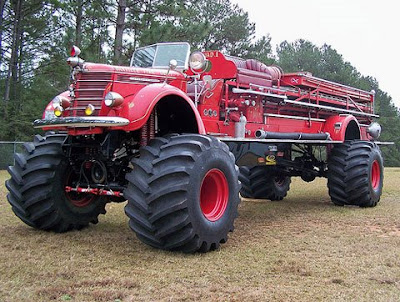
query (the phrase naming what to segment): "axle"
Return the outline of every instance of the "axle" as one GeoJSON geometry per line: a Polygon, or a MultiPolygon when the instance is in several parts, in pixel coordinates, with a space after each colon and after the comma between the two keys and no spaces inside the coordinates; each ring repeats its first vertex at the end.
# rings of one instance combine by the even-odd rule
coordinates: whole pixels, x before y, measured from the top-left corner
{"type": "Polygon", "coordinates": [[[65,187],[65,192],[71,192],[86,193],[103,196],[110,196],[123,197],[123,193],[119,191],[107,190],[106,189],[92,188],[88,187],[90,188],[75,187],[75,188],[68,186],[65,187]]]}

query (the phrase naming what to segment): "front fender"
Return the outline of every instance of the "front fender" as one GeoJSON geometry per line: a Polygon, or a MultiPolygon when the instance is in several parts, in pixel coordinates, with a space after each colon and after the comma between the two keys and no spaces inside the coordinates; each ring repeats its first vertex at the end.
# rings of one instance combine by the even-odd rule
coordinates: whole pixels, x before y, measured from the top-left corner
{"type": "MultiPolygon", "coordinates": [[[[42,115],[42,119],[46,119],[55,118],[54,113],[53,100],[51,100],[47,105],[42,115]]],[[[70,100],[70,93],[69,91],[65,91],[61,93],[57,96],[61,96],[66,98],[70,100]]]]}
{"type": "Polygon", "coordinates": [[[352,123],[357,126],[359,133],[360,131],[360,127],[358,122],[356,118],[352,115],[336,115],[328,118],[325,123],[324,127],[323,132],[327,132],[329,133],[332,140],[339,141],[345,141],[346,137],[346,131],[350,123],[352,123]]]}
{"type": "Polygon", "coordinates": [[[194,105],[193,101],[181,90],[173,86],[166,84],[159,83],[155,84],[151,84],[146,86],[140,90],[133,96],[129,99],[124,100],[119,116],[127,119],[131,122],[128,126],[124,127],[124,130],[131,131],[141,128],[147,121],[158,102],[165,97],[173,95],[178,97],[186,102],[190,107],[195,116],[199,134],[205,134],[205,127],[196,107],[194,105]]]}

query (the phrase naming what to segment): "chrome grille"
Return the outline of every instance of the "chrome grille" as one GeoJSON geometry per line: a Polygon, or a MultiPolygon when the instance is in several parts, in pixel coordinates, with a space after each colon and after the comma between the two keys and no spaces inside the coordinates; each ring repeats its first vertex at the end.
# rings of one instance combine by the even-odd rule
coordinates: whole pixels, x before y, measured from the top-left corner
{"type": "Polygon", "coordinates": [[[104,92],[106,88],[111,81],[111,73],[103,72],[82,72],[77,79],[77,82],[74,90],[75,94],[73,109],[73,116],[84,116],[84,110],[88,104],[92,104],[96,109],[93,115],[98,115],[103,100],[104,92]]]}

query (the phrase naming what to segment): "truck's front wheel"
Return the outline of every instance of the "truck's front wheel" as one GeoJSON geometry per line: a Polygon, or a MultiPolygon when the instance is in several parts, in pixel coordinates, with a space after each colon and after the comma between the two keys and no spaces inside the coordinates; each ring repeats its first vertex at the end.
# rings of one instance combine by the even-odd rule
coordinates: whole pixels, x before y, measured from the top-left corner
{"type": "Polygon", "coordinates": [[[362,207],[372,207],[376,206],[380,199],[382,193],[383,181],[383,159],[379,148],[375,143],[366,141],[348,141],[342,144],[337,145],[333,148],[328,161],[328,187],[330,196],[333,203],[340,206],[349,205],[354,205],[362,207]]]}
{"type": "Polygon", "coordinates": [[[234,162],[234,157],[229,151],[226,145],[211,137],[191,134],[152,139],[147,146],[140,149],[140,158],[133,160],[134,170],[126,176],[129,183],[124,195],[128,200],[125,211],[130,220],[130,226],[140,240],[145,243],[157,248],[169,250],[177,250],[185,252],[207,251],[217,249],[221,243],[226,243],[228,232],[233,231],[233,224],[236,217],[239,200],[239,193],[238,170],[234,162]]]}
{"type": "Polygon", "coordinates": [[[90,223],[97,223],[97,218],[100,213],[105,213],[105,198],[89,194],[72,192],[65,192],[65,186],[76,186],[77,175],[68,163],[62,147],[67,135],[51,133],[45,136],[36,135],[34,142],[25,144],[25,152],[15,155],[16,165],[8,168],[11,178],[5,182],[9,191],[7,198],[12,207],[13,212],[24,222],[34,228],[59,232],[86,227],[90,223]]]}

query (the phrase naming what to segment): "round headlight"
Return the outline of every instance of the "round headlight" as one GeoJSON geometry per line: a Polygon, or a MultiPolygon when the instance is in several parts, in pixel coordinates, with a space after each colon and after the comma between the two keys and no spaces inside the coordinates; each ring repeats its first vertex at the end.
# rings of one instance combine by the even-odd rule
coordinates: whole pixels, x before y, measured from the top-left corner
{"type": "Polygon", "coordinates": [[[208,62],[205,56],[202,52],[195,52],[191,54],[189,60],[189,65],[192,70],[195,71],[201,72],[205,70],[207,66],[207,62],[208,62]]]}
{"type": "Polygon", "coordinates": [[[124,99],[121,95],[115,92],[108,92],[104,99],[104,103],[107,107],[111,107],[118,106],[122,104],[124,99]]]}
{"type": "Polygon", "coordinates": [[[381,131],[381,125],[376,122],[372,122],[367,129],[367,131],[370,135],[372,138],[377,139],[380,137],[381,131]]]}
{"type": "Polygon", "coordinates": [[[70,107],[71,103],[69,99],[65,97],[61,96],[56,96],[52,101],[53,107],[59,106],[65,109],[69,107],[70,107]]]}

